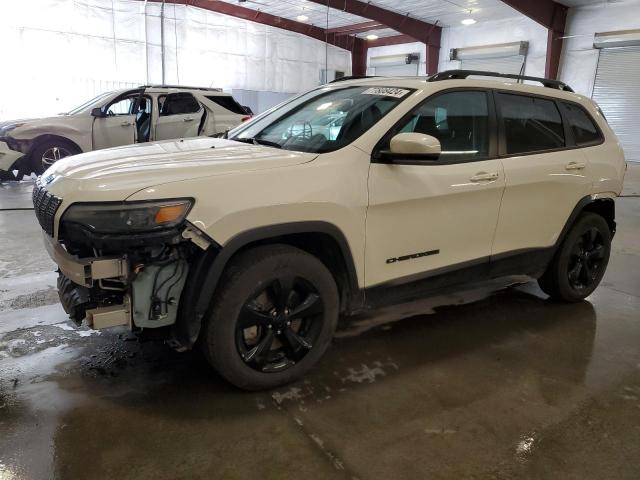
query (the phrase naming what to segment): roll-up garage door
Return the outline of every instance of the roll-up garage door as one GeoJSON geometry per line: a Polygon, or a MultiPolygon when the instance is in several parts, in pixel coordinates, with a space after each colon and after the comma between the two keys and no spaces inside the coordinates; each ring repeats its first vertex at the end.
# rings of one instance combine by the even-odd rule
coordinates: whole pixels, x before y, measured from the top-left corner
{"type": "Polygon", "coordinates": [[[524,41],[511,43],[452,49],[450,53],[450,59],[460,61],[460,69],[469,70],[478,70],[495,72],[509,74],[523,74],[528,44],[529,43],[524,41]]]}
{"type": "Polygon", "coordinates": [[[496,58],[468,59],[462,60],[461,63],[460,68],[466,70],[480,70],[510,74],[522,74],[525,56],[520,55],[515,55],[510,57],[496,58]]]}
{"type": "Polygon", "coordinates": [[[626,159],[640,162],[640,87],[638,83],[640,76],[640,45],[614,48],[603,48],[600,52],[592,97],[600,106],[613,130],[617,135],[623,147],[626,159]]]}
{"type": "Polygon", "coordinates": [[[374,76],[415,76],[419,75],[419,53],[409,53],[407,54],[391,55],[372,57],[369,60],[369,68],[374,76]]]}

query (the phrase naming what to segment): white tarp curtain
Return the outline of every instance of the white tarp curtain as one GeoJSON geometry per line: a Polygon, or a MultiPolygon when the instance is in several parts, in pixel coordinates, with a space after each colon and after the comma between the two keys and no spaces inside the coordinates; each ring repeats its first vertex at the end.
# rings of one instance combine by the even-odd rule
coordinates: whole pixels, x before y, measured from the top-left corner
{"type": "MultiPolygon", "coordinates": [[[[160,3],[146,2],[130,0],[1,0],[0,5],[0,43],[3,47],[2,68],[0,76],[0,119],[52,114],[66,110],[103,91],[149,83],[161,83],[161,52],[160,3]]],[[[319,72],[325,65],[325,47],[322,42],[290,32],[192,7],[168,4],[165,8],[165,82],[169,84],[222,87],[229,91],[233,88],[260,91],[296,93],[318,85],[319,72]]],[[[328,52],[328,68],[350,72],[350,52],[330,46],[328,52]]]]}

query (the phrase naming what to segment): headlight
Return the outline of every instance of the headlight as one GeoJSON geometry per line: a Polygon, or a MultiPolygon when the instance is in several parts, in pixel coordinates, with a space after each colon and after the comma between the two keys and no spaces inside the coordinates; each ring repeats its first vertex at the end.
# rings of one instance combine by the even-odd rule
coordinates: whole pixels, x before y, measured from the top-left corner
{"type": "Polygon", "coordinates": [[[121,234],[130,233],[150,232],[169,229],[182,223],[194,202],[189,199],[170,199],[161,201],[145,202],[95,203],[83,203],[73,204],[63,215],[62,224],[77,224],[97,233],[112,234],[117,233],[121,234]]]}
{"type": "Polygon", "coordinates": [[[2,127],[0,127],[0,137],[5,137],[8,133],[16,128],[20,127],[24,125],[24,123],[12,123],[14,124],[9,124],[2,127]]]}

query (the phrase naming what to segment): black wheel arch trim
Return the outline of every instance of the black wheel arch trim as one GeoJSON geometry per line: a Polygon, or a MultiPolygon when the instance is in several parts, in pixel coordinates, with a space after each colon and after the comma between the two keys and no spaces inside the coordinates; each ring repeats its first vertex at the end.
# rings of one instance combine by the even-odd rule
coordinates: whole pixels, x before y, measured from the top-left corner
{"type": "MultiPolygon", "coordinates": [[[[607,205],[611,210],[611,218],[607,218],[603,216],[611,228],[612,239],[616,229],[615,216],[615,202],[613,198],[594,198],[590,195],[587,195],[579,200],[566,222],[553,248],[557,251],[566,236],[580,214],[586,210],[591,211],[586,208],[590,205],[597,205],[599,201],[602,205],[607,205]]],[[[597,210],[593,213],[599,213],[597,210]]]]}
{"type": "Polygon", "coordinates": [[[237,234],[223,245],[213,244],[196,259],[192,266],[181,298],[178,319],[173,329],[173,336],[179,348],[186,349],[191,348],[197,341],[203,319],[210,305],[211,300],[229,260],[243,248],[254,243],[272,240],[296,234],[320,234],[329,235],[338,245],[346,268],[347,282],[347,294],[343,300],[346,305],[341,306],[348,311],[355,311],[361,309],[364,303],[364,290],[359,287],[358,278],[350,246],[342,230],[332,223],[320,221],[301,221],[260,227],[237,234]]]}

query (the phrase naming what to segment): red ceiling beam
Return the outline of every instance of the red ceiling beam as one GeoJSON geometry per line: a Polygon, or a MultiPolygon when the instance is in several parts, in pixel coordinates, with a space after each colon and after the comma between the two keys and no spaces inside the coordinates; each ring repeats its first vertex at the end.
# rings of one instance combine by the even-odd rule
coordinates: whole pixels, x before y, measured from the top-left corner
{"type": "Polygon", "coordinates": [[[535,2],[530,0],[501,0],[506,4],[548,29],[546,58],[545,67],[545,77],[555,79],[557,78],[558,74],[562,45],[566,22],[568,7],[565,6],[552,0],[536,0],[535,2]]]}
{"type": "Polygon", "coordinates": [[[506,4],[528,17],[549,29],[559,30],[564,29],[566,17],[567,7],[552,0],[538,0],[534,1],[528,0],[501,0],[506,4]],[[564,11],[564,19],[559,12],[564,11]]]}
{"type": "Polygon", "coordinates": [[[440,33],[441,28],[433,24],[405,15],[400,14],[377,6],[370,3],[358,0],[308,0],[312,2],[323,6],[332,8],[379,22],[401,33],[409,36],[418,41],[428,44],[440,46],[440,33]]]}
{"type": "Polygon", "coordinates": [[[395,35],[393,36],[381,37],[375,40],[371,40],[367,41],[367,45],[369,48],[385,46],[401,44],[412,43],[416,41],[414,38],[407,35],[395,35]]]}
{"type": "MultiPolygon", "coordinates": [[[[408,43],[418,41],[426,44],[426,58],[427,74],[435,74],[438,68],[439,52],[441,33],[441,27],[412,17],[394,12],[360,0],[308,0],[314,3],[339,10],[375,21],[402,34],[406,41],[400,43],[408,43]]],[[[382,39],[366,43],[368,47],[373,47],[375,42],[382,39]]]]}
{"type": "Polygon", "coordinates": [[[376,29],[385,28],[387,27],[379,22],[373,21],[369,21],[361,23],[332,28],[326,30],[327,33],[334,33],[338,35],[344,35],[361,33],[376,29]]]}

